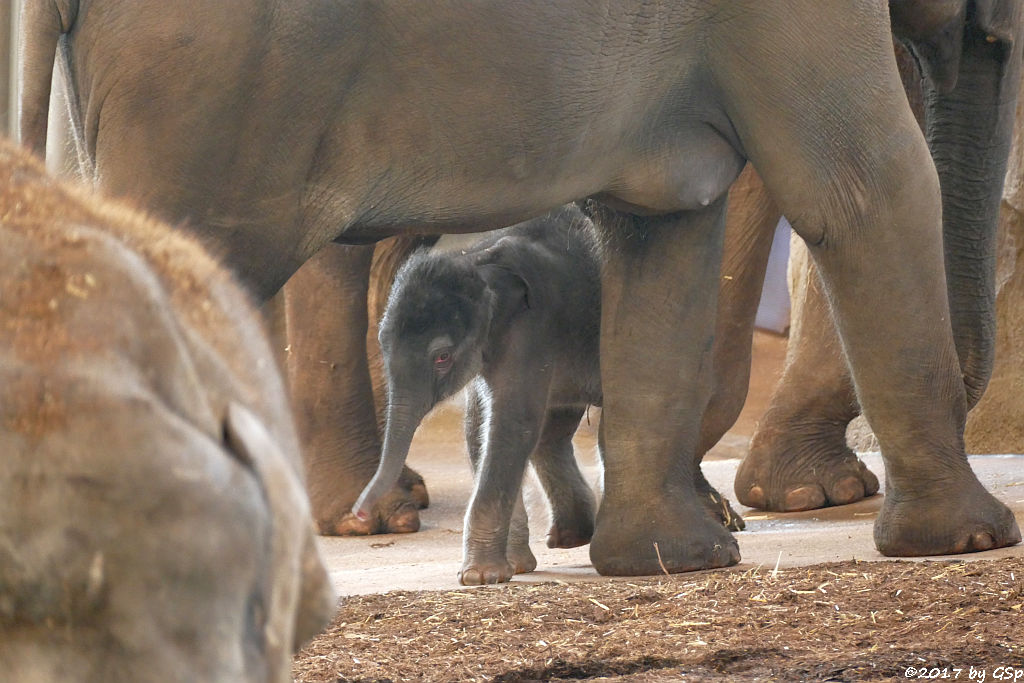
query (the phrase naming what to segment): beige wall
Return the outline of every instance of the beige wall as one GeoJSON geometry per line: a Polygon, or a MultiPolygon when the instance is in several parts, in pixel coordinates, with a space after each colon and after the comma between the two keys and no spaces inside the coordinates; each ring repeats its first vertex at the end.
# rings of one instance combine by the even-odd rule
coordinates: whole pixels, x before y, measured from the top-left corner
{"type": "Polygon", "coordinates": [[[12,48],[14,3],[9,1],[2,1],[0,5],[0,133],[11,133],[13,90],[13,52],[12,48]]]}

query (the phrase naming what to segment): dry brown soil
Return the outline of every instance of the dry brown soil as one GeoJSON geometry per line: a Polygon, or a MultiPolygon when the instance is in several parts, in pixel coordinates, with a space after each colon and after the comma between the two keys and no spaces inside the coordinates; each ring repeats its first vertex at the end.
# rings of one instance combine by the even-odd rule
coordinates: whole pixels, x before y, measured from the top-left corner
{"type": "Polygon", "coordinates": [[[612,680],[639,681],[700,680],[981,680],[1009,680],[1024,667],[1024,557],[972,562],[844,562],[788,569],[721,570],[681,575],[587,583],[510,584],[473,590],[404,592],[352,597],[343,600],[333,625],[296,657],[294,672],[296,681],[491,681],[612,680]]]}

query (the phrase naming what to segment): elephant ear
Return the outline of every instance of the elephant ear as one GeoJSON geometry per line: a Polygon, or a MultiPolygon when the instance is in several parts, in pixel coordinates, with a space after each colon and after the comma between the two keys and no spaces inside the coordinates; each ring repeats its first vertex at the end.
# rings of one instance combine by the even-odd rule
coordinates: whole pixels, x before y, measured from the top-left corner
{"type": "Polygon", "coordinates": [[[965,0],[890,0],[889,4],[892,30],[900,39],[909,44],[921,64],[922,72],[936,90],[943,93],[951,92],[956,86],[963,43],[967,4],[965,0]]]}
{"type": "Polygon", "coordinates": [[[1020,0],[975,0],[976,13],[975,20],[979,28],[987,34],[990,38],[1005,42],[1012,42],[1019,33],[1020,13],[1020,0]]]}
{"type": "Polygon", "coordinates": [[[502,238],[482,252],[480,258],[477,262],[482,276],[488,287],[505,307],[513,309],[507,312],[513,314],[521,310],[531,308],[531,289],[528,278],[516,264],[515,251],[520,247],[506,238],[502,238]]]}
{"type": "Polygon", "coordinates": [[[253,468],[258,477],[269,507],[272,528],[271,551],[272,584],[265,635],[268,648],[279,651],[286,661],[290,661],[290,653],[315,635],[328,623],[333,612],[335,597],[317,550],[312,531],[312,518],[307,495],[296,471],[261,421],[248,409],[236,403],[230,403],[224,423],[225,444],[236,457],[253,468]]]}

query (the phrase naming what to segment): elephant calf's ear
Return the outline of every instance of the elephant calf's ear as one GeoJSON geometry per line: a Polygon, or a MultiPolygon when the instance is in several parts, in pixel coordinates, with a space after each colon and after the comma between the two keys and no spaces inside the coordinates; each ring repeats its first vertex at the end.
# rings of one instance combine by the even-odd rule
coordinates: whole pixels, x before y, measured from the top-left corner
{"type": "Polygon", "coordinates": [[[525,278],[514,270],[503,265],[493,264],[485,267],[480,271],[488,287],[501,302],[517,302],[512,312],[531,308],[530,288],[525,278]]]}

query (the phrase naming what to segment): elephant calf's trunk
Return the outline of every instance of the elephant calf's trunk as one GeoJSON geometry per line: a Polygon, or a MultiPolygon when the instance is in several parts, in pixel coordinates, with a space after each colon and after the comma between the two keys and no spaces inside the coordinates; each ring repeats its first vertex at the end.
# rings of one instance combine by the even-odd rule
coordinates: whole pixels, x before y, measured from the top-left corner
{"type": "Polygon", "coordinates": [[[418,421],[414,421],[396,427],[389,414],[388,424],[385,435],[381,459],[376,472],[359,497],[352,509],[353,514],[362,521],[369,519],[372,508],[382,497],[396,485],[403,469],[418,421]]]}

